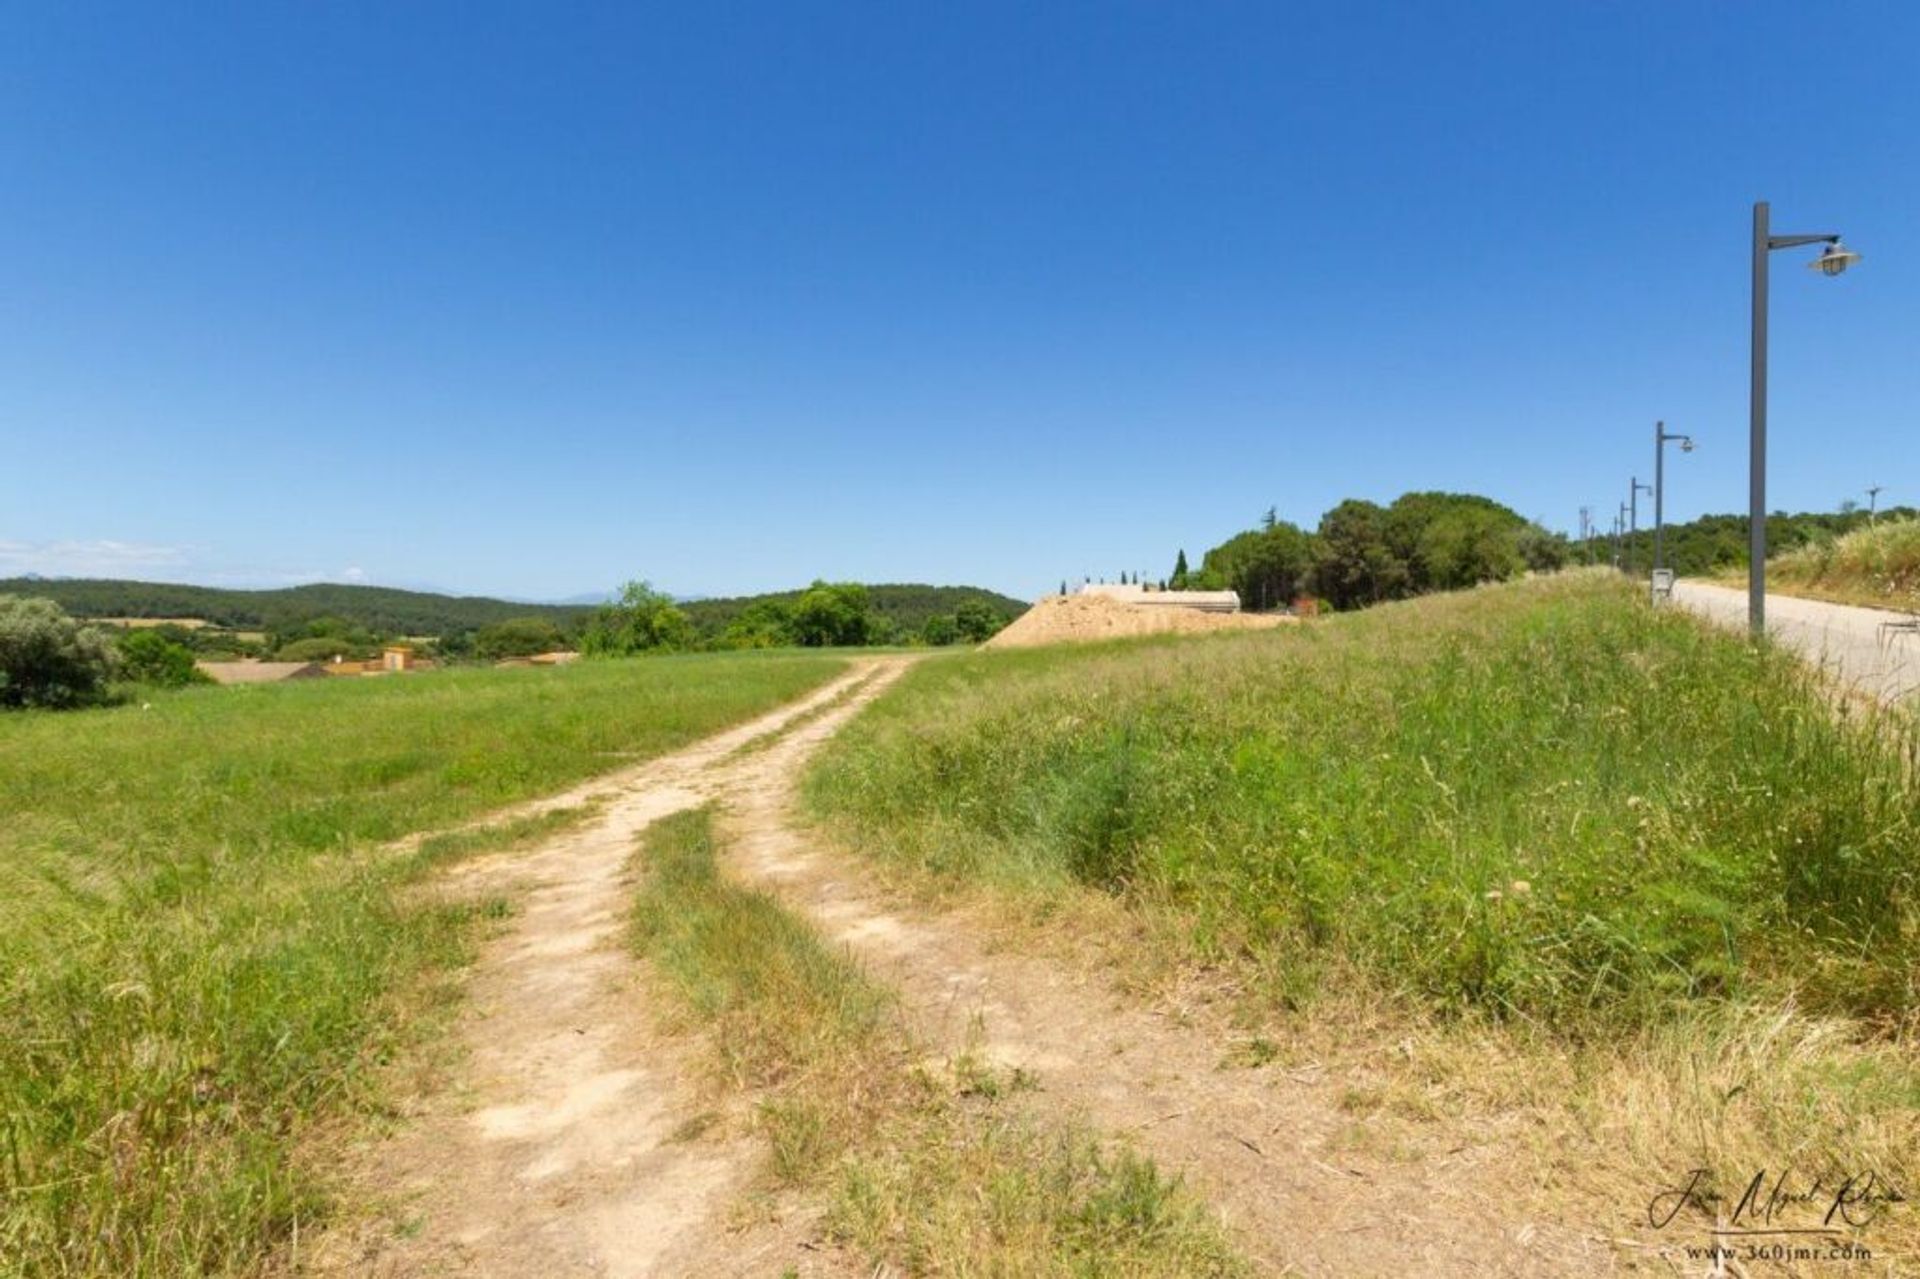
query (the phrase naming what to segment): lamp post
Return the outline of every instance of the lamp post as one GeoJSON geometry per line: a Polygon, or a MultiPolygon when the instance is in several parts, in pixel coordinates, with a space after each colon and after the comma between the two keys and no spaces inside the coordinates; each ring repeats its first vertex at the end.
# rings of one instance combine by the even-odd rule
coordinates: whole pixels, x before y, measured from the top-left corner
{"type": "Polygon", "coordinates": [[[1654,528],[1654,548],[1653,569],[1657,571],[1665,567],[1663,533],[1664,464],[1664,446],[1669,442],[1678,441],[1683,453],[1694,451],[1694,442],[1689,435],[1665,432],[1663,421],[1657,421],[1655,435],[1654,528]]]}
{"type": "Polygon", "coordinates": [[[1877,495],[1884,487],[1878,484],[1869,487],[1865,490],[1869,498],[1869,521],[1870,525],[1874,524],[1877,502],[1877,495]]]}
{"type": "Polygon", "coordinates": [[[1773,250],[1823,243],[1822,253],[1810,266],[1827,276],[1838,276],[1861,257],[1841,246],[1839,234],[1773,235],[1770,230],[1770,205],[1763,200],[1753,205],[1751,366],[1750,373],[1750,433],[1749,626],[1754,638],[1764,635],[1766,534],[1765,471],[1767,392],[1767,340],[1769,256],[1773,250]]]}
{"type": "Polygon", "coordinates": [[[1633,546],[1633,540],[1637,534],[1637,498],[1640,493],[1645,492],[1651,495],[1653,491],[1652,486],[1642,483],[1635,476],[1630,478],[1630,491],[1627,554],[1628,569],[1631,570],[1633,546]]]}

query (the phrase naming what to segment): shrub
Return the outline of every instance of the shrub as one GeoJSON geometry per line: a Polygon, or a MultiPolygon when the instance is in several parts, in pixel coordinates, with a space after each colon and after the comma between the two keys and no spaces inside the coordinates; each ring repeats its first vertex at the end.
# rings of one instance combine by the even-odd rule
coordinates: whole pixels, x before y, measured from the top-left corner
{"type": "Polygon", "coordinates": [[[51,600],[0,595],[0,707],[69,707],[98,701],[117,666],[117,655],[109,640],[98,631],[80,626],[51,600]]]}
{"type": "Polygon", "coordinates": [[[118,645],[122,675],[132,681],[163,687],[180,687],[206,679],[195,667],[193,653],[183,644],[171,639],[159,629],[130,630],[120,637],[118,645]]]}

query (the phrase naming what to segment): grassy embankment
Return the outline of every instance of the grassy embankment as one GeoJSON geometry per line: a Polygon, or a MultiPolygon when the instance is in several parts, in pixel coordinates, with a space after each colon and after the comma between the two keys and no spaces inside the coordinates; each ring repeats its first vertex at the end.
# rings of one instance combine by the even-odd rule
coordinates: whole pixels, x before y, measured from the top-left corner
{"type": "Polygon", "coordinates": [[[428,840],[411,856],[383,855],[381,845],[403,834],[446,826],[668,750],[796,696],[844,667],[823,657],[741,655],[592,664],[552,671],[461,671],[414,678],[197,689],[151,696],[151,707],[0,716],[0,1174],[0,1269],[49,1274],[197,1274],[248,1271],[277,1239],[324,1209],[324,1187],[294,1154],[303,1135],[377,1100],[369,1077],[421,1013],[418,977],[460,961],[477,907],[441,905],[402,891],[428,865],[472,850],[475,836],[428,840]]]}
{"type": "Polygon", "coordinates": [[[1145,980],[1213,979],[1261,1036],[1254,1059],[1303,1041],[1332,1054],[1392,1045],[1397,1065],[1348,1099],[1359,1112],[1382,1105],[1418,1116],[1534,1108],[1546,1159],[1593,1159],[1579,1170],[1588,1187],[1648,1185],[1649,1169],[1794,1167],[1873,1166],[1907,1187],[1920,1181],[1920,1074],[1913,1051],[1920,952],[1920,802],[1912,731],[1838,715],[1799,665],[1669,613],[1651,614],[1624,585],[1583,575],[1419,600],[1275,634],[976,655],[915,670],[827,749],[808,782],[809,801],[849,844],[937,890],[981,885],[1054,922],[1078,912],[1127,930],[1112,957],[1145,980]]]}
{"type": "Polygon", "coordinates": [[[658,822],[642,840],[648,876],[636,909],[635,946],[652,962],[686,1021],[708,1031],[717,1086],[757,1097],[756,1123],[770,1143],[769,1177],[775,1185],[827,1189],[829,1231],[882,1267],[902,1266],[912,1273],[1024,1275],[1225,1275],[1243,1271],[1197,1201],[1140,1156],[1106,1145],[1075,1124],[1036,1118],[1024,1106],[1023,1081],[970,1059],[929,1067],[898,1017],[892,995],[765,894],[730,884],[717,873],[710,811],[694,810],[658,822]]]}
{"type": "MultiPolygon", "coordinates": [[[[1768,585],[1772,590],[1845,604],[1903,611],[1920,611],[1920,519],[1884,519],[1835,538],[1818,540],[1768,560],[1768,585]]],[[[1746,583],[1744,568],[1737,575],[1738,584],[1746,583]]]]}

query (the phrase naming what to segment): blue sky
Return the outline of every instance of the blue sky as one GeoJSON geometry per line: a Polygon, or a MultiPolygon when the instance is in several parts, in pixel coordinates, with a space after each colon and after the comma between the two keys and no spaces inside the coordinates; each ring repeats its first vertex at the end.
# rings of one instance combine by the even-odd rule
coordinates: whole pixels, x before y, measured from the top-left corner
{"type": "Polygon", "coordinates": [[[1774,255],[1773,505],[1826,510],[1880,482],[1883,503],[1920,501],[1915,306],[1920,293],[1920,6],[1526,2],[1507,5],[1341,4],[7,5],[0,23],[0,569],[246,584],[352,579],[549,599],[645,577],[674,592],[739,593],[827,578],[980,583],[1030,597],[1080,574],[1158,573],[1276,508],[1308,525],[1338,499],[1433,487],[1484,492],[1562,529],[1585,503],[1606,514],[1647,469],[1656,416],[1701,442],[1669,468],[1671,516],[1744,508],[1749,204],[1770,198],[1778,231],[1842,231],[1866,262],[1836,282],[1774,255]]]}

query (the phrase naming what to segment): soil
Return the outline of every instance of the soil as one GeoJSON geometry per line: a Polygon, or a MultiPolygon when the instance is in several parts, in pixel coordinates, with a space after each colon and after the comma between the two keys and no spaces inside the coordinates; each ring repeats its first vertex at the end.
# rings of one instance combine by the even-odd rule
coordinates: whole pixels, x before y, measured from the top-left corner
{"type": "Polygon", "coordinates": [[[1238,630],[1265,629],[1297,623],[1298,619],[1284,614],[1213,613],[1165,605],[1135,606],[1101,595],[1074,594],[1045,597],[983,645],[994,649],[1028,647],[1162,634],[1188,634],[1238,630]]]}
{"type": "Polygon", "coordinates": [[[867,663],[791,705],[661,759],[500,815],[509,817],[593,803],[595,817],[534,850],[477,858],[450,872],[443,890],[473,897],[505,895],[520,907],[507,928],[487,945],[470,976],[454,1077],[412,1102],[397,1132],[349,1154],[344,1198],[372,1209],[306,1245],[292,1261],[299,1271],[344,1275],[615,1276],[842,1272],[835,1255],[812,1248],[805,1217],[758,1228],[750,1240],[736,1239],[731,1215],[761,1159],[756,1141],[742,1136],[687,1138],[712,1115],[697,1076],[698,1043],[661,1036],[638,962],[624,944],[624,926],[636,890],[632,865],[638,833],[659,817],[761,784],[771,770],[790,771],[903,669],[895,660],[867,663]],[[771,750],[742,753],[741,747],[802,721],[771,750]]]}
{"type": "Polygon", "coordinates": [[[638,832],[679,808],[719,800],[724,873],[769,889],[899,991],[915,1030],[932,1052],[980,1051],[1037,1079],[1035,1106],[1087,1119],[1179,1172],[1213,1204],[1238,1244],[1272,1273],[1319,1275],[1604,1275],[1616,1267],[1604,1239],[1517,1216],[1495,1189],[1505,1181],[1495,1141],[1440,1152],[1357,1154],[1335,1072],[1229,1067],[1218,1030],[1120,994],[1109,975],[1054,957],[996,948],[993,920],[961,911],[930,913],[883,894],[858,864],[793,822],[794,789],[808,757],[912,662],[907,658],[874,659],[796,703],[671,756],[516,811],[597,803],[593,819],[533,850],[476,859],[449,874],[448,892],[509,894],[522,907],[474,966],[453,1077],[415,1100],[394,1132],[353,1152],[345,1199],[376,1207],[303,1249],[296,1266],[324,1274],[486,1276],[876,1274],[824,1240],[809,1204],[770,1201],[753,1185],[764,1154],[741,1122],[708,1123],[715,1103],[698,1078],[698,1039],[662,1035],[643,969],[623,943],[638,832]]]}

